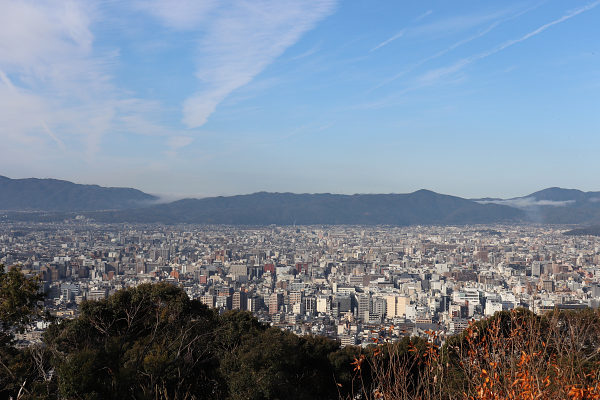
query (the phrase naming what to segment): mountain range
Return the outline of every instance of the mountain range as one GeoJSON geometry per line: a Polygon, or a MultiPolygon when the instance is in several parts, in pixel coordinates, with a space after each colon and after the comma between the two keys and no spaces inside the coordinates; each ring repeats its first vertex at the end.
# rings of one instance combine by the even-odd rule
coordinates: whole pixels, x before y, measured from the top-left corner
{"type": "Polygon", "coordinates": [[[30,178],[26,179],[11,179],[0,175],[0,210],[24,211],[81,212],[79,211],[108,210],[134,208],[155,203],[159,198],[132,188],[109,188],[96,185],[87,185],[77,184],[63,180],[30,178]]]}
{"type": "Polygon", "coordinates": [[[600,192],[585,192],[573,189],[549,188],[521,197],[509,199],[486,198],[482,199],[468,199],[422,190],[407,194],[357,194],[353,195],[273,193],[261,192],[245,195],[196,199],[185,199],[159,205],[158,197],[130,188],[111,188],[94,185],[84,185],[53,179],[11,179],[0,175],[0,209],[8,212],[3,220],[58,220],[71,217],[68,213],[81,213],[99,222],[145,222],[249,225],[334,224],[373,225],[381,224],[401,226],[416,225],[447,225],[528,222],[593,225],[600,224],[600,192]]]}
{"type": "Polygon", "coordinates": [[[271,193],[262,192],[246,195],[197,199],[186,199],[166,204],[162,204],[141,209],[105,212],[89,214],[97,221],[176,222],[245,225],[291,225],[295,223],[300,225],[323,224],[327,225],[346,224],[363,224],[370,225],[381,224],[401,226],[423,224],[469,224],[511,221],[515,222],[526,218],[522,211],[508,206],[493,204],[481,204],[462,198],[440,194],[425,189],[409,194],[358,194],[354,195],[271,193]]]}
{"type": "Polygon", "coordinates": [[[552,187],[531,194],[527,196],[503,200],[501,199],[473,199],[480,204],[492,204],[505,205],[519,209],[525,212],[528,219],[534,222],[553,224],[600,224],[600,192],[585,192],[574,189],[565,189],[556,187],[552,187]]]}

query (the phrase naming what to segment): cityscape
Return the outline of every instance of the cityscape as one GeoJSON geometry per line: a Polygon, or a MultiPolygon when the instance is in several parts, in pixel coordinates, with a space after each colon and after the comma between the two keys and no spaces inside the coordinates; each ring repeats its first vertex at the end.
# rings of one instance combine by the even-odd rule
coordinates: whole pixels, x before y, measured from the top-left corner
{"type": "Polygon", "coordinates": [[[330,0],[0,0],[0,400],[437,400],[600,399],[600,187],[598,153],[600,146],[600,0],[369,2],[330,0]]]}
{"type": "MultiPolygon", "coordinates": [[[[471,321],[487,318],[499,311],[526,308],[539,315],[556,308],[570,310],[598,307],[600,299],[600,243],[592,236],[565,236],[566,227],[541,225],[414,226],[410,227],[366,226],[275,226],[261,227],[142,224],[103,224],[78,216],[70,221],[47,223],[1,223],[0,228],[0,264],[20,266],[25,274],[41,276],[41,290],[47,293],[43,308],[61,319],[76,318],[79,312],[78,306],[82,301],[104,299],[119,290],[147,283],[167,282],[185,289],[189,297],[223,313],[228,310],[249,310],[263,323],[300,335],[318,335],[337,340],[343,345],[368,346],[379,334],[394,342],[405,336],[424,336],[427,331],[438,331],[442,338],[462,332],[471,321]]],[[[16,336],[21,347],[40,342],[46,324],[39,322],[35,328],[16,336]]]]}

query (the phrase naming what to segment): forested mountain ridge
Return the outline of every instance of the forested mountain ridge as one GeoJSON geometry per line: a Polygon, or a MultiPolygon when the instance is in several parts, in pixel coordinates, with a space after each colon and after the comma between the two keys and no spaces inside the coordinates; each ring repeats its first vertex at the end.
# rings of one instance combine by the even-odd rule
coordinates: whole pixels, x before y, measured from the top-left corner
{"type": "Polygon", "coordinates": [[[69,219],[68,213],[82,213],[98,222],[183,223],[249,225],[290,225],[295,224],[346,225],[451,225],[530,222],[557,224],[578,224],[589,225],[600,224],[600,192],[585,192],[575,189],[549,188],[535,192],[527,196],[508,199],[489,198],[469,199],[422,190],[405,194],[360,194],[348,195],[324,193],[308,194],[257,192],[253,194],[184,199],[159,205],[159,198],[135,189],[102,187],[97,185],[83,185],[55,179],[11,179],[0,175],[0,210],[17,212],[0,216],[1,220],[18,220],[41,221],[69,219]]]}
{"type": "Polygon", "coordinates": [[[519,209],[525,212],[528,220],[539,223],[558,224],[580,224],[591,225],[600,223],[600,192],[591,191],[587,192],[575,189],[568,189],[553,187],[531,193],[530,195],[508,199],[476,199],[475,201],[482,204],[494,204],[505,205],[519,209]]]}
{"type": "Polygon", "coordinates": [[[427,190],[421,190],[408,194],[357,194],[353,195],[273,193],[262,192],[246,195],[181,200],[171,203],[152,206],[141,209],[92,213],[87,215],[99,222],[145,222],[227,224],[238,225],[291,225],[295,223],[301,225],[320,224],[333,225],[337,224],[370,225],[378,224],[404,226],[422,224],[478,224],[502,222],[519,222],[527,217],[522,211],[505,205],[489,204],[479,204],[473,201],[453,196],[440,194],[427,190]]]}
{"type": "Polygon", "coordinates": [[[25,211],[49,211],[72,212],[100,210],[133,208],[148,205],[158,200],[158,197],[130,188],[121,188],[103,187],[96,185],[84,185],[62,180],[29,178],[25,179],[11,179],[0,175],[0,210],[25,211]]]}

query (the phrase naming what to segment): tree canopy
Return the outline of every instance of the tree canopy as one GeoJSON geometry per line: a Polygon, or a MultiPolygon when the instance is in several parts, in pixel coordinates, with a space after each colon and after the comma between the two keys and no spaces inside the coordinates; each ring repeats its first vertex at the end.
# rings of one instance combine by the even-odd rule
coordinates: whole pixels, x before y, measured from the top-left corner
{"type": "Polygon", "coordinates": [[[183,289],[168,283],[146,284],[120,290],[107,299],[81,302],[77,318],[53,322],[44,334],[43,344],[17,350],[11,337],[41,316],[37,278],[27,277],[18,267],[7,271],[0,267],[0,314],[4,339],[0,348],[0,397],[18,399],[159,399],[294,400],[385,397],[391,399],[413,397],[452,399],[470,393],[505,394],[515,390],[514,380],[542,372],[556,378],[555,383],[538,388],[549,395],[578,389],[600,394],[600,387],[593,389],[600,360],[600,311],[560,312],[539,316],[525,310],[498,313],[492,318],[472,324],[463,334],[449,338],[441,348],[435,332],[429,339],[404,337],[396,343],[383,342],[362,348],[350,346],[340,350],[339,342],[322,337],[302,336],[262,324],[248,311],[229,311],[222,314],[189,297],[183,289]],[[491,369],[499,372],[492,389],[487,375],[491,369]]]}
{"type": "Polygon", "coordinates": [[[39,289],[39,278],[25,276],[19,266],[14,266],[7,271],[4,265],[0,264],[0,396],[6,391],[23,392],[23,382],[27,382],[27,371],[32,364],[27,360],[28,356],[14,348],[14,333],[21,332],[42,316],[43,307],[39,303],[44,300],[44,295],[39,289]]]}
{"type": "Polygon", "coordinates": [[[22,331],[38,317],[39,317],[42,310],[39,302],[44,300],[44,295],[39,289],[39,277],[28,277],[23,274],[21,267],[15,265],[7,271],[4,265],[0,263],[0,327],[2,330],[3,339],[12,332],[17,331],[22,331]]]}
{"type": "MultiPolygon", "coordinates": [[[[196,300],[190,299],[182,289],[167,283],[141,285],[120,291],[107,299],[96,301],[84,301],[80,306],[80,316],[51,325],[43,339],[52,353],[52,362],[57,374],[57,391],[63,398],[110,399],[332,399],[339,397],[334,375],[338,372],[328,357],[339,349],[339,343],[322,337],[299,337],[289,332],[263,325],[248,311],[230,311],[220,316],[216,309],[211,310],[196,300]]],[[[351,368],[349,363],[341,368],[351,368]]]]}

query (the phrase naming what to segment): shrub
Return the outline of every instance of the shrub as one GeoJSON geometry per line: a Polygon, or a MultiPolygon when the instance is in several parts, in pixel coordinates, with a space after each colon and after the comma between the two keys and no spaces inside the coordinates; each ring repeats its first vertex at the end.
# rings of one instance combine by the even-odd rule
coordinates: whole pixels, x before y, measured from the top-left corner
{"type": "MultiPolygon", "coordinates": [[[[377,343],[370,357],[361,356],[354,359],[355,368],[359,373],[367,363],[371,370],[372,386],[363,388],[361,397],[371,399],[399,400],[418,399],[467,399],[471,400],[546,399],[600,399],[600,313],[597,309],[574,312],[563,312],[556,310],[544,316],[538,316],[528,311],[520,309],[498,313],[490,319],[471,324],[462,334],[449,338],[443,346],[438,345],[440,339],[437,332],[427,332],[430,339],[426,341],[415,338],[405,338],[396,344],[377,343]]],[[[361,374],[356,379],[363,379],[361,374]]]]}

